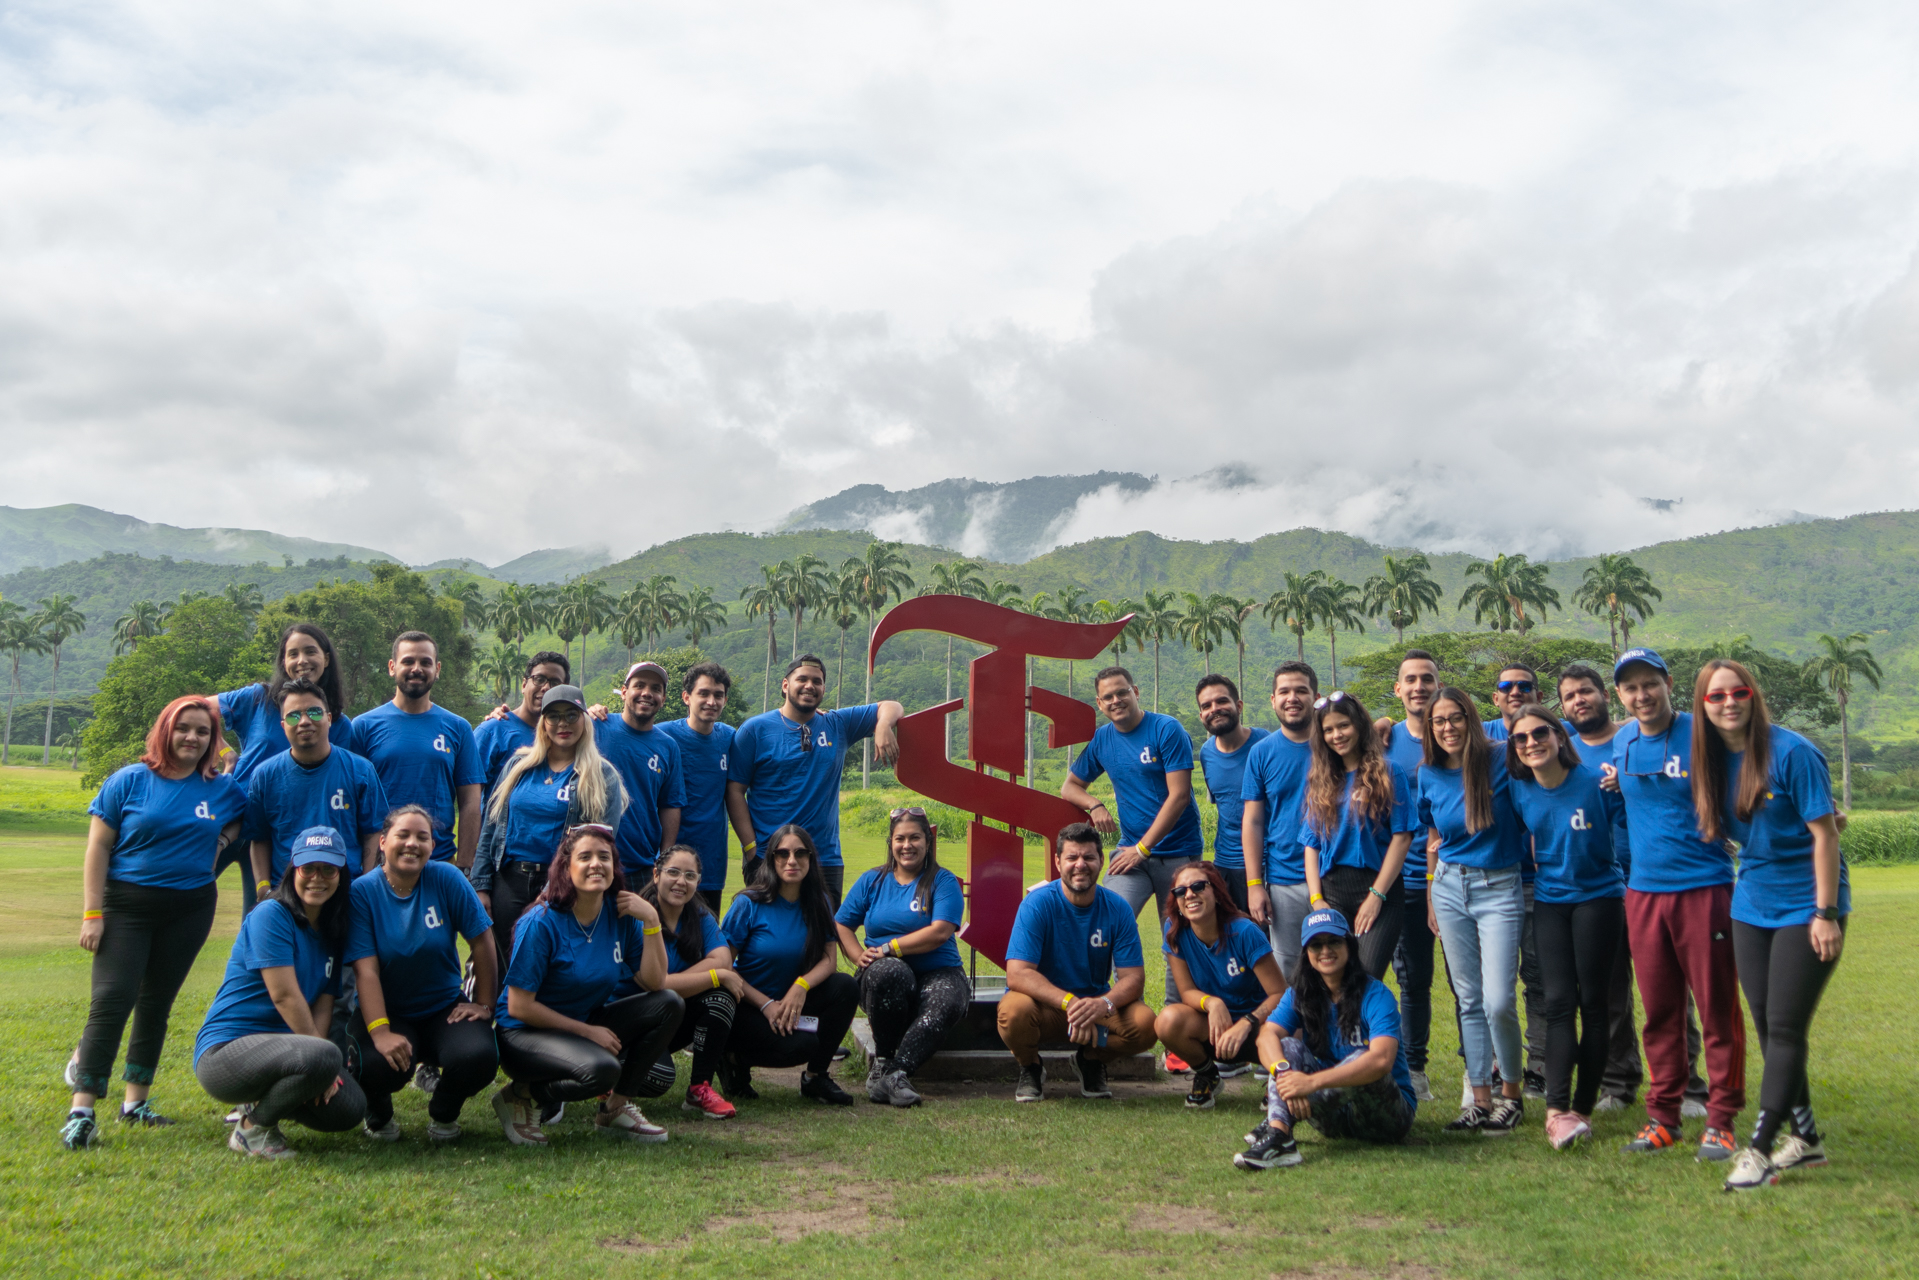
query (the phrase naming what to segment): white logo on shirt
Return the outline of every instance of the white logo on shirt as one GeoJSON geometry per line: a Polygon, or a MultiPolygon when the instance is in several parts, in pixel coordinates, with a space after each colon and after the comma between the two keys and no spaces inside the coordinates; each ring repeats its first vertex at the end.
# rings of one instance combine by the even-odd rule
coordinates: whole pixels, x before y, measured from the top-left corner
{"type": "Polygon", "coordinates": [[[655,755],[649,757],[648,766],[648,770],[658,773],[662,773],[659,757],[656,753],[655,755]]]}
{"type": "Polygon", "coordinates": [[[335,791],[329,802],[329,808],[338,811],[350,811],[353,805],[347,800],[343,787],[335,791]]]}
{"type": "Polygon", "coordinates": [[[326,960],[325,971],[325,977],[329,979],[332,975],[334,967],[334,959],[330,957],[326,960]]]}
{"type": "Polygon", "coordinates": [[[1237,977],[1243,974],[1245,971],[1239,964],[1237,957],[1229,957],[1226,972],[1229,977],[1237,977]]]}
{"type": "Polygon", "coordinates": [[[1575,811],[1570,820],[1571,829],[1578,831],[1583,831],[1591,829],[1584,811],[1581,807],[1575,811]]]}
{"type": "Polygon", "coordinates": [[[1666,776],[1677,779],[1685,777],[1685,773],[1681,766],[1681,761],[1679,755],[1675,754],[1667,758],[1663,771],[1666,776]]]}
{"type": "Polygon", "coordinates": [[[212,812],[208,803],[203,800],[196,805],[194,809],[194,815],[198,818],[211,820],[215,816],[212,812]]]}
{"type": "Polygon", "coordinates": [[[923,905],[920,897],[916,896],[911,901],[910,906],[910,910],[917,913],[922,913],[928,909],[923,905]]]}
{"type": "Polygon", "coordinates": [[[820,731],[816,740],[816,745],[820,747],[829,747],[833,746],[824,731],[820,731]]]}
{"type": "Polygon", "coordinates": [[[724,752],[719,758],[718,767],[721,772],[725,772],[728,767],[726,754],[724,752]]]}
{"type": "Polygon", "coordinates": [[[449,754],[453,753],[452,749],[446,739],[445,734],[440,734],[433,739],[432,748],[438,752],[443,752],[449,754]]]}
{"type": "Polygon", "coordinates": [[[1108,945],[1103,937],[1103,930],[1096,928],[1092,933],[1089,939],[1089,945],[1093,947],[1104,947],[1108,945]]]}
{"type": "Polygon", "coordinates": [[[570,802],[573,794],[572,783],[560,785],[555,794],[555,798],[562,802],[570,802]]]}
{"type": "Polygon", "coordinates": [[[441,927],[444,922],[438,915],[436,906],[429,906],[423,916],[423,923],[427,929],[435,929],[441,927]]]}
{"type": "Polygon", "coordinates": [[[615,942],[613,948],[613,957],[616,963],[621,963],[623,959],[621,943],[615,942]]]}
{"type": "Polygon", "coordinates": [[[1152,764],[1156,762],[1150,747],[1142,748],[1139,759],[1142,764],[1152,764]]]}

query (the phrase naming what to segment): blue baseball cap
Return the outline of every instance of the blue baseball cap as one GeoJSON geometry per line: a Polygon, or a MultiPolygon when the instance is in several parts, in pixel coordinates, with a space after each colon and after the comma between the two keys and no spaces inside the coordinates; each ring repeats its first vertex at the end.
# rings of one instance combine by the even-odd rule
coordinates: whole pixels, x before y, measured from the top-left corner
{"type": "Polygon", "coordinates": [[[1648,665],[1662,673],[1670,676],[1669,668],[1663,658],[1655,651],[1648,648],[1638,647],[1626,651],[1617,658],[1614,665],[1615,681],[1627,666],[1637,663],[1648,665]]]}
{"type": "Polygon", "coordinates": [[[290,868],[317,863],[344,869],[348,864],[342,836],[332,827],[320,826],[306,829],[293,841],[290,868]]]}
{"type": "Polygon", "coordinates": [[[1343,939],[1351,935],[1349,924],[1345,916],[1339,910],[1329,907],[1323,907],[1310,912],[1301,923],[1301,946],[1306,946],[1319,934],[1335,934],[1343,939]]]}

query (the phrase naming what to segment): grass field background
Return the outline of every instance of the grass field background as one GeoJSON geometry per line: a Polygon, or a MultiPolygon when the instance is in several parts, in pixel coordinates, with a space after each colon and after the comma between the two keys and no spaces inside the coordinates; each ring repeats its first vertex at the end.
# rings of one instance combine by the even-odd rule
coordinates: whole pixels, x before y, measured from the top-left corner
{"type": "MultiPolygon", "coordinates": [[[[1919,866],[1860,867],[1848,949],[1814,1027],[1814,1099],[1835,1162],[1737,1200],[1717,1191],[1723,1170],[1694,1164],[1689,1149],[1633,1159],[1618,1153],[1640,1113],[1600,1115],[1597,1143],[1564,1155],[1545,1148],[1537,1103],[1514,1139],[1455,1138],[1440,1132],[1460,1083],[1444,983],[1436,994],[1434,1092],[1406,1147],[1375,1150],[1305,1138],[1303,1167],[1249,1177],[1227,1163],[1260,1111],[1254,1088],[1234,1081],[1215,1112],[1185,1112],[1179,1082],[1125,1087],[1113,1103],[1084,1102],[1059,1085],[1045,1105],[1014,1108],[1008,1086],[928,1085],[922,1109],[819,1109],[771,1076],[737,1122],[699,1122],[665,1099],[648,1110],[673,1130],[663,1148],[617,1147],[569,1118],[545,1152],[509,1148],[481,1099],[467,1108],[468,1136],[447,1150],[424,1146],[424,1097],[409,1090],[397,1099],[405,1140],[391,1147],[288,1127],[298,1159],[266,1168],[226,1151],[219,1107],[198,1089],[189,1067],[192,1036],[217,984],[237,921],[238,881],[226,879],[217,926],[178,1004],[154,1102],[182,1122],[171,1130],[127,1132],[110,1123],[96,1150],[67,1154],[54,1141],[67,1099],[59,1072],[85,1018],[89,958],[76,947],[83,802],[58,771],[6,770],[0,782],[0,1274],[11,1276],[742,1276],[1316,1275],[1326,1277],[1851,1276],[1919,1274],[1919,1124],[1910,1105],[1919,966],[1919,866]]],[[[862,829],[848,838],[849,875],[880,858],[879,837],[862,829]]],[[[1756,1104],[1761,1062],[1750,1057],[1748,1095],[1756,1104]]],[[[1149,993],[1161,986],[1154,948],[1149,993]]]]}

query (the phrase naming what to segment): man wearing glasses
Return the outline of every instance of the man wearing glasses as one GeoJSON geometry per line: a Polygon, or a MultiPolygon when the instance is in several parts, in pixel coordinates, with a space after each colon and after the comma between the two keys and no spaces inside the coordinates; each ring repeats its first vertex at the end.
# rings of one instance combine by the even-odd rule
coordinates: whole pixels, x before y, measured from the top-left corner
{"type": "Polygon", "coordinates": [[[378,840],[389,804],[372,764],[345,748],[336,748],[328,739],[332,720],[321,687],[307,680],[290,680],[280,687],[280,712],[290,750],[266,761],[254,773],[248,783],[247,826],[257,834],[249,850],[254,874],[263,897],[287,870],[295,840],[310,827],[330,827],[341,834],[344,848],[358,844],[362,852],[362,870],[369,870],[379,861],[378,840]]]}
{"type": "Polygon", "coordinates": [[[475,729],[475,740],[483,778],[482,813],[490,803],[492,791],[500,776],[517,751],[533,744],[543,698],[548,688],[570,683],[570,664],[566,656],[554,651],[540,651],[529,658],[523,678],[521,703],[516,707],[498,709],[475,729]]]}
{"type": "Polygon", "coordinates": [[[1685,1029],[1688,992],[1701,1016],[1708,1079],[1707,1126],[1698,1149],[1698,1160],[1726,1160],[1734,1154],[1733,1124],[1744,1103],[1745,1027],[1740,1008],[1730,917],[1734,870],[1729,851],[1700,837],[1693,805],[1691,778],[1692,716],[1674,710],[1670,676],[1665,661],[1651,649],[1635,648],[1621,654],[1615,665],[1615,688],[1633,719],[1614,735],[1612,761],[1601,770],[1619,789],[1626,806],[1631,858],[1626,897],[1628,934],[1645,1013],[1643,1043],[1650,1080],[1646,1095],[1647,1123],[1625,1150],[1650,1153],[1677,1145],[1681,1130],[1681,1107],[1689,1066],[1685,1029]]]}
{"type": "Polygon", "coordinates": [[[904,711],[896,700],[821,712],[826,679],[823,659],[806,653],[789,662],[782,680],[783,707],[748,719],[736,732],[728,759],[727,807],[736,829],[752,829],[753,841],[744,850],[744,873],[751,884],[761,861],[756,849],[779,827],[790,823],[803,827],[814,841],[835,911],[843,893],[844,866],[839,837],[839,788],[849,744],[871,736],[879,765],[889,767],[897,760],[898,746],[894,728],[904,711]]]}
{"type": "Polygon", "coordinates": [[[1538,675],[1529,665],[1516,663],[1500,669],[1491,699],[1493,705],[1500,713],[1499,718],[1485,722],[1484,726],[1488,739],[1496,744],[1509,740],[1511,724],[1516,720],[1522,707],[1540,702],[1538,675]]]}

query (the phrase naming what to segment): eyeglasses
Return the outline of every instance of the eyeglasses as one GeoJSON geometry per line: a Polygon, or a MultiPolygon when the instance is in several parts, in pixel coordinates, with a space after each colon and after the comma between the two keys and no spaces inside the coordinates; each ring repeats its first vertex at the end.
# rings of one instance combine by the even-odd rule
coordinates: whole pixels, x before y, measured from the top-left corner
{"type": "Polygon", "coordinates": [[[1455,713],[1447,716],[1435,716],[1429,718],[1429,723],[1436,728],[1463,728],[1468,722],[1467,717],[1462,713],[1455,713]]]}
{"type": "Polygon", "coordinates": [[[297,726],[303,718],[313,723],[320,723],[325,719],[328,713],[323,707],[310,707],[303,709],[288,712],[283,715],[283,723],[289,727],[297,726]]]}
{"type": "Polygon", "coordinates": [[[1536,682],[1531,680],[1517,680],[1513,681],[1498,681],[1494,687],[1499,691],[1505,693],[1518,692],[1524,694],[1529,694],[1535,692],[1537,688],[1536,682]]]}
{"type": "Polygon", "coordinates": [[[1550,745],[1556,736],[1554,730],[1548,726],[1541,726],[1540,728],[1530,731],[1513,730],[1510,735],[1513,742],[1520,744],[1550,745]]]}
{"type": "Polygon", "coordinates": [[[664,880],[680,880],[697,882],[701,876],[700,870],[674,869],[665,869],[658,872],[658,878],[664,880]]]}
{"type": "Polygon", "coordinates": [[[1202,880],[1175,886],[1170,890],[1170,895],[1174,900],[1179,900],[1191,895],[1197,895],[1211,887],[1207,882],[1202,880]]]}
{"type": "Polygon", "coordinates": [[[555,677],[539,674],[531,674],[526,677],[526,682],[537,686],[546,687],[556,686],[567,682],[566,677],[555,677]]]}
{"type": "Polygon", "coordinates": [[[1337,690],[1328,695],[1317,699],[1313,704],[1315,710],[1321,709],[1344,700],[1348,695],[1342,690],[1337,690]]]}
{"type": "Polygon", "coordinates": [[[570,704],[559,704],[554,708],[548,708],[542,712],[543,717],[555,723],[563,725],[569,725],[579,722],[582,713],[575,707],[570,704]]]}
{"type": "Polygon", "coordinates": [[[1749,701],[1753,696],[1755,691],[1749,686],[1739,686],[1731,688],[1710,690],[1704,696],[1704,701],[1709,704],[1718,705],[1729,699],[1736,703],[1749,701]]]}
{"type": "Polygon", "coordinates": [[[895,821],[903,817],[909,816],[921,818],[928,817],[924,808],[914,806],[897,808],[890,811],[889,816],[889,821],[895,821]]]}

